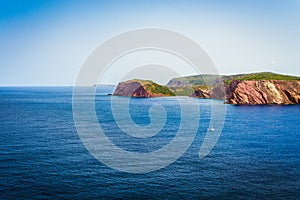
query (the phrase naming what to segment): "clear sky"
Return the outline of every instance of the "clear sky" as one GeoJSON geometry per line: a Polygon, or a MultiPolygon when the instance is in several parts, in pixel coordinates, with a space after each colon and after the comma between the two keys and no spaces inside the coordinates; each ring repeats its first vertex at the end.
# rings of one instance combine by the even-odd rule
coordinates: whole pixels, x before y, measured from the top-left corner
{"type": "MultiPolygon", "coordinates": [[[[0,85],[73,85],[82,64],[91,52],[100,44],[107,39],[122,32],[143,27],[157,27],[169,29],[179,32],[191,38],[203,47],[214,62],[220,74],[228,74],[263,71],[270,71],[300,76],[300,0],[213,0],[181,1],[172,0],[152,1],[94,1],[64,0],[60,1],[34,0],[23,1],[19,0],[0,0],[0,85]]],[[[108,77],[106,83],[114,83],[113,77],[108,77]]]]}

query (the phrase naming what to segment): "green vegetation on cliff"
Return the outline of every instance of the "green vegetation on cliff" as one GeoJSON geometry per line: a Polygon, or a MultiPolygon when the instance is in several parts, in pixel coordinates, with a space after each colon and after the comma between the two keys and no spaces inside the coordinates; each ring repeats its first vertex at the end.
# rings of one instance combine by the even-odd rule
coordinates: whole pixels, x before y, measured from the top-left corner
{"type": "Polygon", "coordinates": [[[171,91],[172,89],[176,95],[177,96],[190,96],[194,91],[199,89],[203,90],[207,90],[208,88],[208,87],[204,85],[202,86],[191,86],[175,87],[170,87],[171,91]]]}
{"type": "Polygon", "coordinates": [[[172,90],[167,87],[156,83],[150,80],[145,80],[135,79],[130,81],[134,82],[138,82],[149,92],[153,94],[161,94],[165,96],[175,96],[175,94],[172,90]]]}
{"type": "Polygon", "coordinates": [[[256,81],[261,80],[290,80],[288,81],[295,80],[300,80],[300,77],[292,76],[288,75],[284,75],[270,72],[260,72],[260,73],[242,74],[239,75],[223,76],[224,83],[227,85],[229,85],[232,80],[239,80],[243,81],[248,80],[252,80],[256,81]]]}
{"type": "Polygon", "coordinates": [[[262,72],[260,73],[241,74],[233,75],[213,75],[209,74],[190,76],[174,78],[165,86],[156,83],[150,80],[145,80],[135,79],[120,83],[115,91],[115,95],[128,96],[144,97],[165,96],[191,96],[196,91],[200,91],[208,93],[212,92],[212,95],[216,93],[215,89],[220,87],[224,83],[226,89],[233,80],[246,81],[257,81],[266,80],[264,81],[276,80],[280,81],[282,80],[287,81],[291,81],[300,80],[300,77],[295,76],[285,75],[268,72],[262,72]],[[142,85],[141,90],[135,90],[142,85]]]}
{"type": "Polygon", "coordinates": [[[167,85],[169,87],[176,87],[193,86],[205,86],[210,83],[211,84],[213,84],[216,80],[218,78],[222,78],[222,76],[218,75],[206,74],[202,74],[204,75],[199,75],[189,76],[174,78],[169,81],[167,85]]]}
{"type": "Polygon", "coordinates": [[[173,88],[177,87],[196,86],[204,86],[208,84],[212,86],[218,82],[218,80],[223,79],[223,81],[225,85],[229,85],[232,80],[285,80],[300,80],[300,77],[295,76],[285,75],[269,72],[260,72],[258,73],[243,74],[231,75],[215,75],[207,74],[190,76],[175,78],[171,79],[167,85],[167,86],[173,88]]]}

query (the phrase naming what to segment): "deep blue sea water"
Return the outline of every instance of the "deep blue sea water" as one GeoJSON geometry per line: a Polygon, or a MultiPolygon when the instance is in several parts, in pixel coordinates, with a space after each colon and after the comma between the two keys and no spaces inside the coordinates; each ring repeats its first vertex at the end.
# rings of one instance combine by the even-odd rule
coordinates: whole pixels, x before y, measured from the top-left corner
{"type": "MultiPolygon", "coordinates": [[[[189,199],[202,198],[221,199],[252,199],[256,198],[281,199],[300,199],[300,106],[238,106],[226,105],[227,111],[224,129],[217,144],[208,156],[200,160],[198,156],[200,146],[208,126],[210,100],[198,99],[201,111],[200,124],[197,135],[188,150],[175,162],[160,170],[144,174],[132,174],[112,169],[101,163],[91,155],[80,140],[74,124],[72,110],[72,87],[1,87],[0,95],[0,199],[102,199],[107,198],[189,199]]],[[[130,138],[119,130],[112,118],[109,101],[112,97],[104,94],[111,93],[112,87],[99,88],[96,98],[96,109],[99,122],[110,138],[115,144],[129,151],[140,151],[146,153],[162,147],[171,140],[178,128],[178,123],[176,104],[172,104],[172,99],[160,98],[154,99],[165,104],[169,113],[167,123],[162,132],[157,139],[153,140],[130,138]]],[[[149,99],[131,99],[133,121],[140,125],[148,124],[151,120],[147,116],[149,109],[149,99]]]]}

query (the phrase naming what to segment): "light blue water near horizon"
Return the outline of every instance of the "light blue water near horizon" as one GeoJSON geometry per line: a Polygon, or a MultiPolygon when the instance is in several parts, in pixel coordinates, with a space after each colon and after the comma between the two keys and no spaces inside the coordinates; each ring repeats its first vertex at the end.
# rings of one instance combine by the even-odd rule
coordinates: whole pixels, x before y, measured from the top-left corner
{"type": "MultiPolygon", "coordinates": [[[[197,134],[192,144],[185,154],[175,162],[160,170],[145,174],[131,174],[114,170],[104,165],[90,155],[80,140],[74,124],[72,112],[72,87],[0,87],[0,94],[0,199],[48,199],[59,198],[64,199],[143,198],[159,199],[163,198],[190,199],[198,198],[229,199],[235,198],[242,199],[264,198],[279,199],[300,199],[300,152],[300,122],[300,105],[286,106],[238,106],[226,105],[227,113],[223,132],[217,144],[210,154],[201,161],[198,156],[199,150],[209,122],[210,100],[198,99],[201,111],[200,124],[197,134]]],[[[114,122],[110,110],[110,97],[104,94],[111,93],[112,87],[99,88],[96,97],[96,109],[100,124],[114,143],[129,151],[135,151],[148,152],[161,147],[171,140],[177,130],[179,122],[177,118],[176,104],[169,103],[165,98],[158,98],[154,101],[161,101],[168,106],[169,118],[162,134],[154,140],[135,140],[124,137],[114,122]]],[[[143,117],[149,108],[149,99],[131,99],[132,108],[131,113],[134,121],[141,125],[149,123],[149,118],[143,117]]]]}

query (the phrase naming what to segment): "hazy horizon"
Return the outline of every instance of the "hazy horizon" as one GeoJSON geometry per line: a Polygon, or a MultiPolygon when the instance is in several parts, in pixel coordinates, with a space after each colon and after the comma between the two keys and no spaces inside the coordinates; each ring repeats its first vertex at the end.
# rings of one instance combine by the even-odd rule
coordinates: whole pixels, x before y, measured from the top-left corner
{"type": "MultiPolygon", "coordinates": [[[[76,85],[72,84],[74,85],[0,85],[0,87],[73,87],[76,85]]],[[[244,74],[256,73],[269,72],[271,71],[257,71],[255,72],[249,72],[233,74],[217,74],[223,76],[235,75],[244,74]]],[[[135,77],[127,79],[120,80],[120,82],[128,80],[136,79],[147,80],[151,80],[153,79],[141,78],[133,78],[135,77]]],[[[106,85],[115,86],[119,83],[100,83],[99,85],[106,85]]],[[[285,75],[300,77],[299,75],[287,74],[280,73],[274,72],[270,72],[273,73],[275,73],[285,75]]],[[[198,75],[203,75],[201,74],[192,74],[188,75],[186,75],[183,77],[198,75]]],[[[167,85],[164,83],[162,83],[158,81],[154,81],[156,82],[163,85],[167,85]]],[[[172,77],[175,78],[179,78],[177,77],[172,77]]],[[[96,85],[98,84],[96,82],[95,85],[96,85]]],[[[170,78],[169,82],[171,80],[170,78]]],[[[83,87],[85,87],[84,85],[83,87]]]]}

